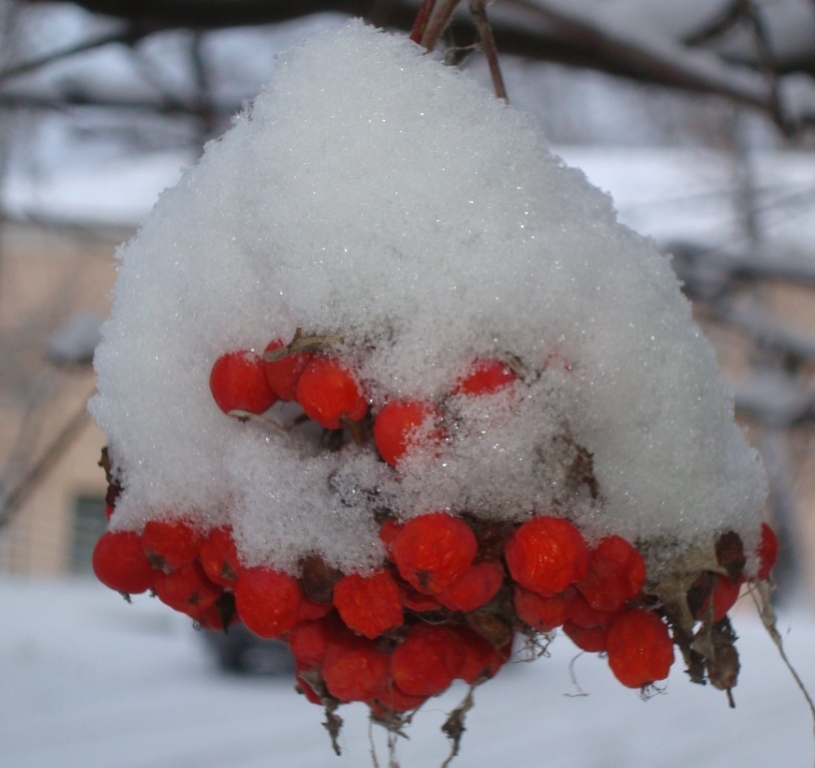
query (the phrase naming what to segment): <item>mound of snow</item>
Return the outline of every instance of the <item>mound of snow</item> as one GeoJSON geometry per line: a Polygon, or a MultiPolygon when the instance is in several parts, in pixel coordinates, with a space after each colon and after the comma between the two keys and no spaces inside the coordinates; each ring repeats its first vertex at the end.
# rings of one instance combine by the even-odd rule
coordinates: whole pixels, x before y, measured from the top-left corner
{"type": "MultiPolygon", "coordinates": [[[[440,508],[491,518],[521,519],[544,512],[567,515],[591,538],[611,531],[640,542],[661,541],[676,547],[711,546],[715,533],[734,528],[753,551],[766,491],[763,470],[733,419],[733,400],[719,380],[712,351],[695,325],[667,261],[651,243],[618,223],[610,200],[552,154],[535,123],[409,42],[356,23],[318,35],[279,58],[274,78],[254,103],[159,202],[135,238],[121,249],[114,307],[97,351],[98,393],[89,406],[108,441],[124,492],[117,503],[113,527],[139,530],[150,517],[188,515],[208,526],[231,521],[246,564],[268,563],[294,572],[299,557],[315,551],[342,569],[368,569],[383,557],[373,516],[384,508],[403,518],[440,508]],[[339,452],[320,451],[309,429],[278,430],[229,418],[216,407],[209,390],[209,372],[217,357],[236,348],[262,351],[273,338],[290,340],[298,328],[309,334],[340,335],[336,351],[358,369],[375,410],[392,397],[431,399],[445,408],[448,437],[440,456],[418,456],[399,472],[379,460],[373,447],[348,445],[339,452]],[[502,393],[467,403],[448,395],[473,358],[514,359],[524,378],[502,393]],[[574,483],[575,462],[583,457],[594,480],[574,483]]],[[[269,416],[292,420],[285,407],[276,406],[269,416]]]]}

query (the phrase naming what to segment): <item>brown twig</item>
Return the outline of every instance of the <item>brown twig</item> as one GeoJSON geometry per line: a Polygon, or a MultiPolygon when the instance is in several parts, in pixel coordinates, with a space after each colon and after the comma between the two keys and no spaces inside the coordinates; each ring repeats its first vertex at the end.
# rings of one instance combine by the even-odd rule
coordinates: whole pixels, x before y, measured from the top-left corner
{"type": "Polygon", "coordinates": [[[421,45],[429,51],[433,50],[447,27],[454,12],[459,3],[459,0],[442,0],[441,4],[436,6],[433,13],[430,18],[421,41],[421,45]]]}
{"type": "Polygon", "coordinates": [[[436,4],[436,0],[423,0],[422,4],[417,15],[409,36],[410,40],[418,44],[420,44],[423,37],[430,17],[436,4]]]}
{"type": "Polygon", "coordinates": [[[486,14],[486,0],[470,0],[470,12],[476,25],[484,52],[486,56],[495,93],[498,98],[508,102],[508,98],[500,67],[494,35],[486,14]]]}

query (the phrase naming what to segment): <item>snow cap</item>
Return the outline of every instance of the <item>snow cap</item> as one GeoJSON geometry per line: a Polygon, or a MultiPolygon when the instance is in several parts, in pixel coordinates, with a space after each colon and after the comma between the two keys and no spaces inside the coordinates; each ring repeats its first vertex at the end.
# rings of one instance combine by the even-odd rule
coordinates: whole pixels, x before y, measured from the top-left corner
{"type": "MultiPolygon", "coordinates": [[[[403,519],[434,509],[519,520],[542,513],[569,516],[590,538],[613,532],[641,542],[658,539],[682,548],[711,543],[715,533],[734,528],[754,548],[766,491],[763,469],[733,420],[733,399],[719,379],[713,352],[696,327],[667,260],[652,243],[617,223],[610,199],[552,154],[537,124],[407,40],[354,22],[317,35],[278,58],[272,82],[172,190],[166,191],[135,238],[121,249],[114,306],[95,359],[99,388],[89,407],[106,436],[122,486],[112,525],[139,531],[147,518],[186,515],[207,526],[230,522],[246,564],[266,563],[295,573],[300,557],[315,552],[344,570],[366,570],[383,558],[374,517],[386,510],[403,519]],[[221,354],[240,349],[261,352],[272,339],[291,340],[299,327],[303,333],[343,337],[332,349],[359,372],[375,415],[385,402],[401,397],[431,401],[443,411],[445,440],[440,450],[413,455],[397,470],[382,462],[370,442],[333,452],[321,447],[313,423],[284,432],[258,422],[243,423],[219,411],[209,390],[210,369],[221,354]],[[496,394],[472,398],[450,393],[477,357],[510,361],[520,378],[496,394]]],[[[290,425],[297,406],[277,404],[266,416],[290,425]]]]}

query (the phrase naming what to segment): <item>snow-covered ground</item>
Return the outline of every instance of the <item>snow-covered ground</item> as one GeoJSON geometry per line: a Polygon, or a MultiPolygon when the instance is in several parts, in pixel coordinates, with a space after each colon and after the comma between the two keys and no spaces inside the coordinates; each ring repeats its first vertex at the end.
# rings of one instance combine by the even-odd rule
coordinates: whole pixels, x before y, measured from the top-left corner
{"type": "MultiPolygon", "coordinates": [[[[302,768],[324,765],[364,767],[372,764],[364,706],[350,705],[339,710],[345,721],[341,741],[344,756],[335,758],[322,725],[322,711],[293,692],[290,678],[235,678],[221,674],[187,620],[144,595],[129,606],[114,593],[91,581],[40,582],[0,578],[0,753],[2,768],[302,768]]],[[[551,646],[552,657],[512,665],[476,692],[476,707],[469,715],[461,752],[454,765],[471,768],[511,765],[517,768],[755,768],[812,766],[815,748],[810,717],[803,699],[757,620],[745,609],[736,619],[743,670],[735,695],[738,708],[729,710],[723,693],[687,683],[678,661],[664,692],[647,701],[616,683],[602,658],[576,655],[570,641],[561,637],[551,646]],[[584,697],[570,679],[571,663],[584,697]]],[[[437,728],[465,692],[459,688],[422,709],[398,749],[402,768],[432,768],[443,762],[448,746],[437,728]]],[[[783,616],[780,627],[791,659],[810,688],[815,688],[815,619],[806,612],[783,616]]],[[[375,730],[381,766],[387,764],[381,731],[375,730]]]]}

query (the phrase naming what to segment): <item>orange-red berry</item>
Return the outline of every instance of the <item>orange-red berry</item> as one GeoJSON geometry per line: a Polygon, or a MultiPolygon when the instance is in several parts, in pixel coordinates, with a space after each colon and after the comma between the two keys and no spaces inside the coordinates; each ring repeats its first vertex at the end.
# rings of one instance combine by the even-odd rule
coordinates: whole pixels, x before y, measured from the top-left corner
{"type": "Polygon", "coordinates": [[[464,666],[465,656],[464,644],[460,636],[451,628],[439,625],[417,624],[410,629],[405,639],[393,652],[390,658],[390,669],[394,682],[404,693],[414,696],[431,696],[443,692],[460,673],[464,666]]]}
{"type": "Polygon", "coordinates": [[[243,569],[240,562],[230,526],[221,526],[211,530],[201,545],[199,552],[199,560],[207,575],[213,582],[226,586],[233,586],[243,569]]]}
{"type": "Polygon", "coordinates": [[[609,627],[607,635],[607,645],[608,661],[613,673],[623,685],[634,688],[639,688],[668,677],[671,666],[674,660],[674,649],[666,624],[656,614],[640,609],[631,609],[622,613],[609,627]]]}
{"type": "Polygon", "coordinates": [[[457,676],[470,685],[474,685],[484,680],[494,677],[507,660],[511,651],[511,642],[506,652],[500,651],[468,627],[458,627],[457,631],[462,641],[464,649],[464,663],[457,676]]]}
{"type": "Polygon", "coordinates": [[[602,611],[592,608],[586,599],[579,591],[575,591],[567,607],[567,616],[568,620],[579,626],[584,628],[607,627],[613,622],[620,613],[620,609],[612,611],[602,611]]]}
{"type": "Polygon", "coordinates": [[[505,555],[510,574],[521,585],[544,596],[551,596],[584,579],[589,571],[590,556],[588,548],[578,529],[564,518],[538,517],[527,522],[518,528],[506,546],[505,555]]]}
{"type": "Polygon", "coordinates": [[[336,358],[328,357],[315,357],[306,365],[299,378],[296,389],[296,398],[309,418],[313,419],[327,429],[334,430],[342,428],[344,419],[352,422],[361,420],[365,416],[368,406],[363,388],[352,369],[336,358]]]}
{"type": "Polygon", "coordinates": [[[212,368],[210,378],[210,389],[216,404],[225,414],[237,409],[257,414],[264,412],[276,402],[277,398],[268,385],[264,369],[265,363],[260,356],[250,351],[242,350],[225,354],[217,359],[212,368]]]}
{"type": "Polygon", "coordinates": [[[344,577],[334,585],[333,600],[341,618],[349,628],[371,639],[376,638],[388,630],[402,625],[404,621],[403,608],[399,589],[390,571],[382,570],[367,576],[352,573],[344,577]]]}
{"type": "MultiPolygon", "coordinates": [[[[279,399],[289,401],[296,399],[296,388],[301,374],[314,355],[310,353],[300,352],[288,354],[284,357],[274,361],[265,361],[265,374],[270,388],[279,399]]],[[[264,351],[269,352],[279,349],[285,346],[282,340],[276,339],[269,343],[264,351]]]]}
{"type": "Polygon", "coordinates": [[[341,701],[370,701],[385,695],[388,685],[389,657],[377,648],[371,640],[357,637],[330,644],[323,662],[322,675],[329,692],[341,701]]]}
{"type": "Polygon", "coordinates": [[[413,400],[396,400],[388,403],[381,409],[374,422],[373,433],[375,443],[381,457],[390,465],[396,467],[407,456],[414,452],[431,448],[436,452],[445,438],[445,431],[436,425],[442,421],[442,412],[431,403],[413,400]]]}
{"type": "Polygon", "coordinates": [[[287,641],[297,664],[306,670],[321,664],[327,652],[331,637],[337,631],[336,621],[324,620],[316,620],[312,621],[301,621],[290,631],[287,637],[287,641]]]}
{"type": "Polygon", "coordinates": [[[424,613],[437,611],[443,608],[437,597],[420,592],[413,587],[404,583],[400,583],[400,596],[404,607],[417,613],[424,613]]]}
{"type": "Polygon", "coordinates": [[[392,544],[398,534],[400,533],[404,526],[400,523],[393,519],[387,519],[380,528],[379,537],[385,546],[387,552],[390,555],[392,544]]]}
{"type": "Polygon", "coordinates": [[[582,627],[571,621],[566,621],[563,625],[563,631],[572,641],[577,647],[584,651],[597,653],[605,651],[607,647],[608,626],[586,627],[582,627]]]}
{"type": "MultiPolygon", "coordinates": [[[[726,576],[718,573],[709,574],[709,590],[696,617],[701,620],[706,620],[710,611],[713,622],[717,622],[724,618],[737,601],[744,580],[741,576],[735,583],[726,576]]],[[[704,574],[699,581],[706,579],[704,574]]]]}
{"type": "Polygon", "coordinates": [[[145,525],[141,537],[142,547],[153,567],[169,571],[176,570],[192,562],[198,554],[204,535],[202,531],[184,520],[149,520],[145,525]]]}
{"type": "Polygon", "coordinates": [[[293,577],[271,568],[260,566],[246,569],[239,577],[235,587],[235,598],[238,614],[246,627],[263,638],[275,638],[294,627],[298,619],[302,594],[299,584],[293,577]]]}
{"type": "Polygon", "coordinates": [[[436,595],[440,603],[449,609],[455,611],[470,612],[487,604],[499,591],[503,583],[505,574],[503,566],[498,562],[493,560],[474,564],[462,577],[446,590],[436,595]]]}
{"type": "Polygon", "coordinates": [[[570,590],[547,597],[541,595],[516,584],[514,588],[514,602],[516,613],[521,620],[539,632],[547,633],[562,625],[568,619],[568,609],[574,593],[570,590]]]}
{"type": "Polygon", "coordinates": [[[479,358],[472,363],[467,373],[458,380],[452,392],[453,395],[477,396],[493,394],[517,380],[517,375],[504,363],[498,360],[483,358],[479,358]]]}
{"type": "Polygon", "coordinates": [[[472,564],[477,551],[477,542],[471,529],[461,520],[443,512],[433,512],[413,518],[407,522],[392,544],[392,558],[403,578],[416,589],[427,594],[438,594],[449,588],[465,574],[472,564]]]}
{"type": "Polygon", "coordinates": [[[613,535],[602,539],[591,553],[590,569],[586,577],[576,585],[592,608],[602,611],[613,611],[622,606],[625,601],[637,595],[645,583],[646,569],[642,555],[628,542],[620,536],[613,535]]]}
{"type": "Polygon", "coordinates": [[[142,550],[140,535],[132,531],[120,531],[118,532],[107,532],[102,535],[95,546],[92,558],[93,569],[98,579],[107,587],[126,594],[138,594],[147,591],[152,585],[156,573],[142,550]]]}
{"type": "Polygon", "coordinates": [[[371,708],[375,715],[379,714],[386,715],[388,711],[395,712],[405,712],[414,710],[421,706],[428,698],[424,696],[410,696],[401,691],[396,685],[391,682],[386,693],[379,696],[377,700],[371,704],[371,708]]]}
{"type": "Polygon", "coordinates": [[[198,562],[192,562],[175,571],[168,573],[161,571],[156,572],[153,587],[157,597],[163,602],[179,612],[185,613],[197,618],[197,614],[213,605],[221,594],[222,588],[209,580],[198,562]]]}

